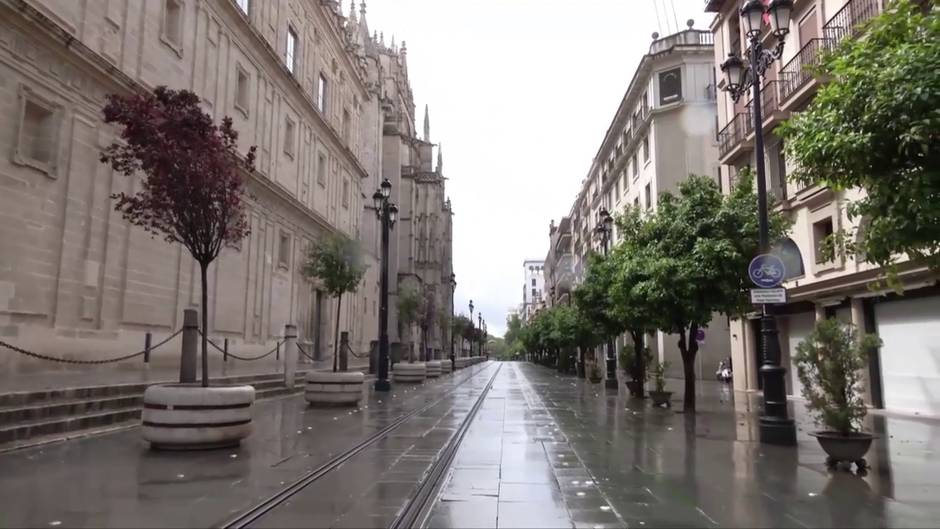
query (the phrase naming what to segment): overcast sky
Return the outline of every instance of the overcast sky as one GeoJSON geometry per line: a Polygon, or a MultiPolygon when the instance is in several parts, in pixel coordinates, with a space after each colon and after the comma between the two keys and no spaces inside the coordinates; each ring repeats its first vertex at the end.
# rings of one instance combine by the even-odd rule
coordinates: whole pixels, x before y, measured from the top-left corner
{"type": "Polygon", "coordinates": [[[648,49],[654,30],[666,35],[685,28],[687,19],[694,19],[696,29],[707,29],[712,16],[703,12],[703,0],[367,0],[367,19],[371,29],[385,32],[385,41],[407,42],[409,77],[416,101],[418,131],[422,125],[424,104],[430,107],[431,141],[442,143],[447,190],[453,202],[455,272],[458,283],[455,300],[457,311],[466,313],[469,299],[483,315],[491,334],[503,335],[507,311],[521,303],[524,278],[522,263],[525,258],[544,259],[548,250],[548,223],[567,214],[639,61],[648,49]]]}

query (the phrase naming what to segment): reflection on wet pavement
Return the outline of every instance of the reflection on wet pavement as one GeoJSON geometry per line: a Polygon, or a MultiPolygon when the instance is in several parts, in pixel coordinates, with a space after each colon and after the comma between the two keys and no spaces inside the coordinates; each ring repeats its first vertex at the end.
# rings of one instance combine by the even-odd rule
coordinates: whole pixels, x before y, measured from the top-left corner
{"type": "Polygon", "coordinates": [[[327,527],[351,511],[342,521],[347,527],[379,526],[401,506],[401,502],[438,452],[462,412],[466,412],[489,379],[496,366],[482,364],[422,385],[395,385],[391,393],[377,395],[370,390],[360,409],[309,409],[301,395],[258,402],[253,414],[254,432],[239,449],[190,452],[156,452],[148,449],[137,429],[0,454],[0,527],[34,527],[55,524],[67,527],[212,527],[264,500],[333,457],[380,430],[406,412],[447,397],[371,447],[368,457],[349,461],[334,473],[342,477],[318,482],[306,490],[302,501],[315,506],[301,523],[305,527],[327,527]]]}
{"type": "Polygon", "coordinates": [[[702,383],[698,412],[694,415],[656,408],[601,387],[530,364],[512,364],[513,369],[504,368],[467,438],[429,523],[430,527],[539,527],[543,526],[588,527],[936,527],[940,518],[940,462],[934,455],[940,445],[940,422],[872,413],[866,426],[879,436],[867,457],[873,469],[865,476],[826,470],[824,454],[808,433],[814,430],[801,404],[794,405],[799,430],[799,447],[765,446],[757,442],[756,421],[760,403],[756,395],[735,394],[716,384],[702,383]]]}

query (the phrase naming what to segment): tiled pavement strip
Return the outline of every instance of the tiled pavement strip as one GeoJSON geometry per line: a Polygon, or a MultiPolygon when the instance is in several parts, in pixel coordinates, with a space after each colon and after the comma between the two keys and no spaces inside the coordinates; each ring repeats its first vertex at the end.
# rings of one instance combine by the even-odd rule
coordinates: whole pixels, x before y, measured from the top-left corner
{"type": "Polygon", "coordinates": [[[825,469],[825,455],[808,432],[816,430],[799,400],[792,403],[798,427],[798,447],[769,446],[758,443],[756,426],[760,408],[758,395],[732,392],[728,386],[699,381],[698,410],[694,415],[681,413],[681,394],[674,395],[674,409],[651,408],[649,402],[626,398],[624,387],[616,395],[599,386],[531,364],[510,364],[505,366],[457,454],[456,462],[428,522],[433,527],[938,527],[940,520],[940,421],[872,412],[865,425],[878,436],[867,457],[872,469],[865,475],[825,469]]]}

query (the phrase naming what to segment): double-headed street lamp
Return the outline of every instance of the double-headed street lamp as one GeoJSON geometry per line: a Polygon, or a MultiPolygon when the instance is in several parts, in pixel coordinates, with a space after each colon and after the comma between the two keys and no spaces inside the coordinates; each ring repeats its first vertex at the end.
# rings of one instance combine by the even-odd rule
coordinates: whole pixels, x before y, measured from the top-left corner
{"type": "MultiPolygon", "coordinates": [[[[761,80],[768,67],[781,57],[793,7],[793,0],[773,0],[766,6],[759,0],[747,0],[740,9],[749,45],[747,63],[732,53],[721,66],[727,82],[726,89],[736,103],[750,88],[752,92],[752,107],[757,179],[759,226],[759,245],[761,254],[768,253],[770,249],[761,108],[761,80]],[[770,28],[777,44],[771,49],[764,48],[761,41],[762,24],[765,17],[769,18],[770,28]]],[[[771,444],[796,445],[795,424],[788,416],[784,377],[786,370],[780,364],[780,350],[775,319],[765,303],[762,307],[761,328],[763,356],[760,372],[763,378],[763,413],[759,420],[760,441],[771,444]]]]}
{"type": "Polygon", "coordinates": [[[455,290],[457,285],[455,273],[451,273],[449,280],[449,283],[451,287],[451,305],[452,309],[450,329],[450,358],[452,365],[452,371],[456,371],[455,358],[454,322],[455,310],[454,300],[455,290]]]}
{"type": "Polygon", "coordinates": [[[380,299],[379,330],[379,361],[377,379],[374,386],[376,391],[390,391],[390,385],[388,380],[389,364],[388,315],[388,302],[389,232],[393,227],[397,218],[398,210],[397,206],[389,200],[392,186],[387,178],[382,181],[379,189],[374,193],[373,198],[376,213],[381,225],[381,252],[380,299]]]}
{"type": "MultiPolygon", "coordinates": [[[[609,245],[612,232],[613,221],[612,217],[606,208],[602,208],[599,213],[599,221],[595,230],[597,234],[601,236],[602,245],[605,258],[607,257],[609,249],[609,245]]],[[[619,388],[616,373],[616,361],[612,339],[609,336],[606,346],[606,358],[607,378],[605,384],[606,388],[615,389],[619,388]]]]}

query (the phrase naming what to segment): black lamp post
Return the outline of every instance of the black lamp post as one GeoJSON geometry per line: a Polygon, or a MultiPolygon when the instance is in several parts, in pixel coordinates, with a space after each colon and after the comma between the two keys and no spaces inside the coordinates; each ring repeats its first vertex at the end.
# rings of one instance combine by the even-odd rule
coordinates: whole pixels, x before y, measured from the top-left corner
{"type": "Polygon", "coordinates": [[[454,323],[454,296],[457,283],[454,273],[451,273],[449,282],[452,289],[451,303],[452,309],[450,331],[450,359],[452,363],[452,372],[456,371],[455,358],[454,323]]]}
{"type": "MultiPolygon", "coordinates": [[[[599,213],[599,221],[595,230],[597,234],[601,236],[602,245],[605,258],[607,257],[609,249],[609,244],[612,231],[613,219],[609,212],[603,207],[599,213]]],[[[609,336],[606,346],[606,358],[607,378],[604,386],[611,389],[618,389],[618,384],[616,370],[616,361],[612,339],[609,336]]]]}
{"type": "Polygon", "coordinates": [[[473,316],[474,306],[471,298],[469,302],[469,307],[470,315],[469,319],[470,325],[470,331],[469,335],[471,340],[468,340],[469,344],[469,349],[468,356],[472,356],[473,336],[473,332],[474,328],[473,323],[473,316]]]}
{"type": "Polygon", "coordinates": [[[388,179],[384,179],[379,188],[373,195],[374,206],[381,225],[381,251],[380,300],[379,327],[379,361],[377,378],[374,386],[376,391],[390,391],[390,384],[388,379],[389,367],[388,312],[388,289],[389,232],[393,227],[397,218],[398,210],[397,206],[389,200],[392,186],[388,179]]]}
{"type": "MultiPolygon", "coordinates": [[[[736,103],[750,88],[752,92],[753,127],[755,134],[755,148],[759,220],[759,241],[760,253],[766,253],[770,250],[761,107],[761,80],[768,67],[781,57],[793,7],[793,0],[773,0],[766,6],[759,0],[746,0],[740,9],[749,46],[747,64],[732,53],[721,66],[727,81],[726,89],[736,103]],[[761,42],[762,25],[765,14],[769,17],[771,31],[777,40],[774,49],[765,49],[761,42]]],[[[780,365],[780,349],[775,319],[768,307],[765,303],[762,307],[761,328],[763,356],[760,372],[763,379],[763,413],[759,420],[760,442],[771,444],[796,445],[796,434],[794,422],[788,416],[784,377],[787,370],[780,365]]]]}
{"type": "MultiPolygon", "coordinates": [[[[482,312],[478,312],[478,329],[482,336],[483,329],[483,325],[482,312]]],[[[481,339],[479,344],[478,345],[478,355],[482,355],[482,339],[481,339]]]]}
{"type": "Polygon", "coordinates": [[[486,355],[488,335],[487,328],[488,328],[485,320],[483,320],[482,326],[481,353],[481,357],[486,355]]]}

